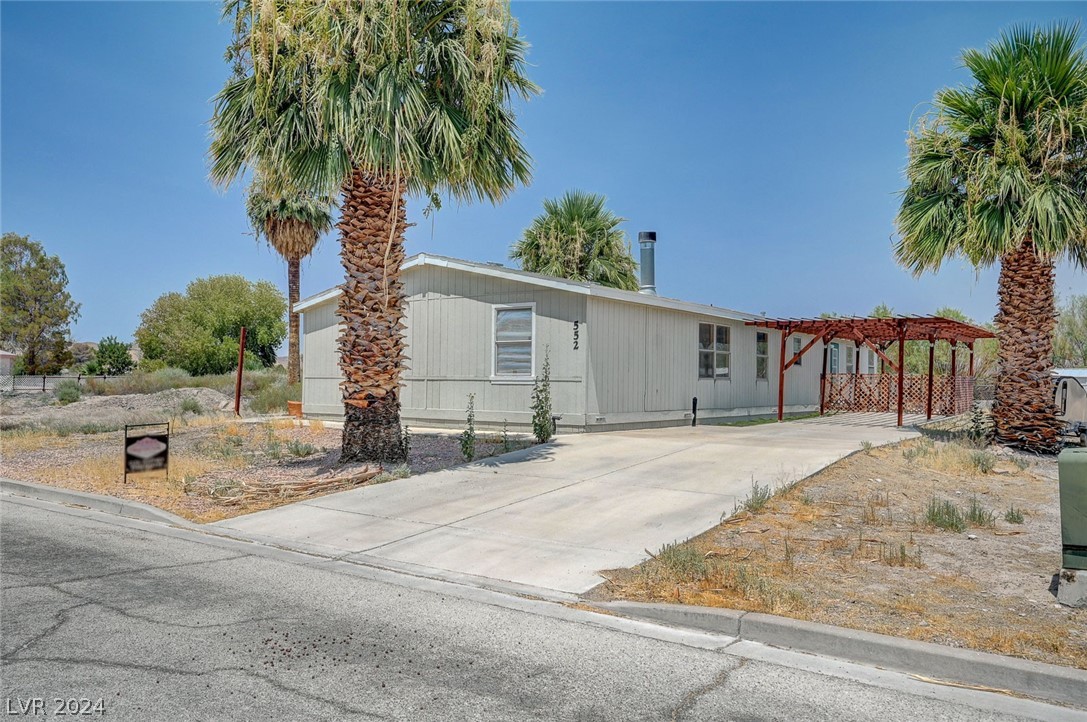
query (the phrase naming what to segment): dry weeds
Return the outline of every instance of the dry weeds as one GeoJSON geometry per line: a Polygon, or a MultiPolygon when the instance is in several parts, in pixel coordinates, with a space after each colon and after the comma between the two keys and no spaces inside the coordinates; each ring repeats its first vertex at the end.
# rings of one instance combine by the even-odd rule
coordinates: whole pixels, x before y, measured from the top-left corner
{"type": "Polygon", "coordinates": [[[645,563],[631,569],[605,571],[608,582],[594,589],[589,598],[683,603],[758,611],[1087,669],[1087,612],[1057,605],[1049,587],[1060,564],[1060,536],[1055,461],[1023,459],[957,444],[920,439],[851,456],[774,496],[757,511],[741,511],[699,537],[661,550],[645,563]],[[981,507],[998,512],[994,526],[968,526],[962,534],[940,530],[925,524],[925,507],[935,495],[967,510],[975,497],[981,507]],[[1001,512],[1013,505],[1026,511],[1025,524],[1006,523],[1001,512]]]}

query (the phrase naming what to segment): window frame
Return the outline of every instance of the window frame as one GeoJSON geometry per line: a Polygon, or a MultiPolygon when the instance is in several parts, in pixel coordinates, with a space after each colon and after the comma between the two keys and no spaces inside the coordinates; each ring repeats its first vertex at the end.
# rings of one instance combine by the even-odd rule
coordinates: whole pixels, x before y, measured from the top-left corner
{"type": "Polygon", "coordinates": [[[803,343],[802,338],[798,335],[793,335],[793,350],[792,357],[796,357],[797,359],[794,365],[797,366],[802,366],[802,357],[798,357],[797,356],[803,347],[803,343]]]}
{"type": "Polygon", "coordinates": [[[829,345],[828,372],[830,374],[838,374],[840,366],[841,343],[832,341],[829,345]]]}
{"type": "Polygon", "coordinates": [[[878,374],[878,357],[874,351],[870,349],[866,349],[867,353],[867,367],[866,369],[867,375],[874,375],[878,374]]]}
{"type": "Polygon", "coordinates": [[[756,381],[769,381],[770,351],[769,332],[757,331],[755,342],[755,373],[756,381]],[[760,353],[759,347],[760,341],[760,336],[765,338],[765,353],[760,353]],[[760,376],[759,363],[759,358],[765,358],[765,363],[763,371],[763,375],[760,376]]]}
{"type": "Polygon", "coordinates": [[[852,375],[858,372],[858,369],[856,364],[857,360],[856,356],[857,356],[856,348],[847,346],[846,349],[848,353],[846,358],[845,371],[846,374],[852,375]]]}
{"type": "Polygon", "coordinates": [[[531,384],[535,381],[536,373],[537,324],[536,309],[536,302],[528,302],[501,304],[492,304],[492,316],[490,352],[491,356],[491,373],[490,380],[494,382],[531,384]],[[499,311],[518,310],[529,309],[531,314],[530,349],[530,372],[526,374],[499,374],[497,367],[498,347],[500,343],[525,343],[521,341],[513,341],[499,342],[497,338],[497,324],[499,311]]]}
{"type": "Polygon", "coordinates": [[[705,322],[699,321],[696,339],[696,371],[698,380],[731,379],[731,358],[732,352],[731,335],[732,327],[727,324],[719,324],[712,322],[705,322]],[[700,346],[701,326],[710,326],[710,348],[705,350],[700,346]],[[713,375],[702,375],[702,354],[709,354],[712,360],[713,375]],[[717,335],[718,329],[724,329],[726,333],[726,343],[729,350],[723,351],[717,351],[717,335]],[[719,355],[726,356],[728,372],[721,374],[716,373],[718,368],[717,362],[719,355]]]}

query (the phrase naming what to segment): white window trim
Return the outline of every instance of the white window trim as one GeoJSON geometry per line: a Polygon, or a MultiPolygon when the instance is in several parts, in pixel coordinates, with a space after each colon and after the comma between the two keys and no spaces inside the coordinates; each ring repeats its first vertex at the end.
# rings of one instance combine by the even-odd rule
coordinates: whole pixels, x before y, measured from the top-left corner
{"type": "Polygon", "coordinates": [[[534,384],[536,377],[536,349],[537,345],[536,302],[523,302],[525,303],[492,304],[492,321],[490,338],[491,364],[491,372],[490,381],[497,383],[512,384],[534,384]],[[532,323],[530,344],[531,348],[531,373],[526,375],[498,375],[497,370],[497,339],[496,335],[497,315],[500,310],[527,309],[531,310],[532,323]]]}
{"type": "MultiPolygon", "coordinates": [[[[695,331],[698,331],[697,326],[706,325],[711,326],[711,341],[714,366],[714,375],[710,376],[702,376],[699,374],[700,366],[696,367],[696,381],[707,381],[726,380],[731,381],[731,376],[733,348],[732,340],[734,328],[730,324],[724,323],[717,323],[713,321],[698,321],[695,331]],[[716,349],[716,329],[719,327],[726,328],[728,333],[728,341],[729,351],[719,353],[727,353],[729,360],[729,372],[725,374],[716,374],[716,356],[718,352],[716,349]]],[[[696,337],[696,361],[698,354],[710,352],[697,347],[697,335],[696,337]]]]}
{"type": "Polygon", "coordinates": [[[771,353],[770,336],[769,331],[757,331],[755,341],[755,367],[754,367],[756,383],[761,382],[769,382],[770,378],[770,365],[771,353]],[[758,358],[766,357],[766,376],[761,378],[758,374],[758,358]],[[758,350],[758,337],[761,333],[766,336],[766,354],[760,354],[758,350]]]}

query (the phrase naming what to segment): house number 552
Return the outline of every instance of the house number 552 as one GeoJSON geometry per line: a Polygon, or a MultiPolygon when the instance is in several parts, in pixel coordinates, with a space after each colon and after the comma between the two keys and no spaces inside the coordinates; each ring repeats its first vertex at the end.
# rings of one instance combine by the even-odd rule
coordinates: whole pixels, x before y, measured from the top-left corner
{"type": "Polygon", "coordinates": [[[579,331],[580,321],[576,320],[573,323],[573,349],[578,351],[579,347],[579,331]]]}

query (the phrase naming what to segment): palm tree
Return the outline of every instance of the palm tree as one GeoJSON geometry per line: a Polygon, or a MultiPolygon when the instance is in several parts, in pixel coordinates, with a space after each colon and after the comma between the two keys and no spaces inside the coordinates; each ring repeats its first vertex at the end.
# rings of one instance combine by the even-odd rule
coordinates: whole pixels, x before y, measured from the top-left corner
{"type": "Polygon", "coordinates": [[[228,0],[224,11],[235,21],[234,41],[228,52],[236,71],[216,98],[211,155],[212,179],[226,185],[269,149],[300,187],[342,192],[340,231],[345,278],[338,310],[342,323],[339,346],[345,414],[341,460],[403,461],[407,453],[400,423],[399,384],[404,363],[401,267],[404,258],[405,194],[413,193],[437,202],[441,194],[460,200],[500,200],[530,176],[530,159],[521,142],[513,107],[514,96],[526,99],[538,90],[524,75],[525,42],[519,36],[507,2],[495,0],[376,0],[318,4],[307,0],[228,0]]]}
{"type": "Polygon", "coordinates": [[[998,289],[999,368],[993,412],[998,442],[1048,453],[1060,447],[1060,429],[1055,416],[1051,379],[1053,334],[1055,322],[1054,273],[1056,260],[1065,259],[1082,268],[1087,266],[1087,60],[1079,43],[1079,25],[1061,23],[1045,29],[1013,28],[983,51],[965,50],[962,61],[974,77],[970,85],[938,91],[932,111],[909,136],[908,182],[896,220],[900,237],[895,250],[898,261],[916,274],[938,269],[944,260],[961,256],[979,268],[1000,262],[998,289]]]}
{"type": "Polygon", "coordinates": [[[524,270],[581,281],[586,281],[628,290],[639,290],[637,267],[624,232],[617,227],[626,220],[605,209],[606,197],[575,190],[566,192],[560,199],[544,199],[544,213],[536,217],[510,251],[510,258],[520,261],[524,270]]]}
{"type": "Polygon", "coordinates": [[[276,252],[288,263],[288,308],[289,324],[288,347],[288,384],[300,382],[299,315],[293,308],[300,298],[300,262],[313,251],[321,234],[332,229],[331,201],[320,199],[311,194],[296,191],[276,194],[269,191],[263,176],[258,176],[251,184],[247,197],[247,215],[258,238],[263,235],[276,252]]]}

